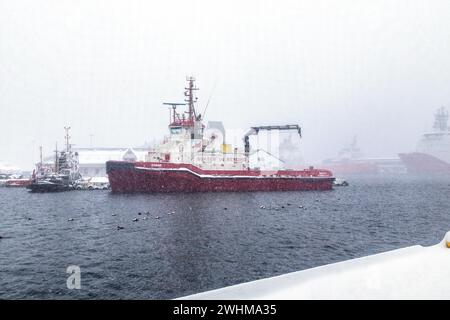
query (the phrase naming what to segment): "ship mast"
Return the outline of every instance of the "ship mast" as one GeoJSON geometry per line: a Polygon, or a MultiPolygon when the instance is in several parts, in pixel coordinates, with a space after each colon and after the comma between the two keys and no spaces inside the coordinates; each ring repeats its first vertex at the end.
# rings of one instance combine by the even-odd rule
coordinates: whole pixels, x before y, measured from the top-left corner
{"type": "Polygon", "coordinates": [[[185,103],[178,103],[166,102],[162,105],[167,105],[172,107],[169,117],[170,118],[170,122],[169,126],[181,126],[185,128],[192,128],[195,126],[195,122],[201,120],[199,116],[201,115],[197,116],[195,108],[195,104],[199,98],[195,97],[194,91],[199,90],[195,85],[195,77],[187,77],[186,80],[188,83],[184,93],[185,99],[185,103]],[[185,111],[181,116],[176,110],[177,106],[188,105],[188,111],[185,111]]]}
{"type": "Polygon", "coordinates": [[[43,154],[42,149],[43,151],[42,144],[39,148],[40,152],[40,165],[41,169],[43,165],[43,154]]]}
{"type": "Polygon", "coordinates": [[[58,173],[59,169],[58,168],[58,146],[56,141],[55,150],[55,173],[58,173]]]}
{"type": "Polygon", "coordinates": [[[190,123],[194,123],[195,119],[196,121],[197,119],[196,111],[194,105],[198,98],[194,96],[194,91],[199,90],[195,85],[195,78],[191,76],[192,77],[187,77],[186,80],[188,82],[188,86],[185,89],[185,101],[188,105],[189,109],[188,110],[188,120],[190,123]]]}
{"type": "Polygon", "coordinates": [[[437,110],[436,115],[435,113],[434,129],[441,131],[445,131],[449,129],[447,124],[448,122],[449,116],[448,111],[446,111],[444,107],[441,107],[441,108],[437,110]]]}
{"type": "Polygon", "coordinates": [[[70,139],[69,130],[72,128],[70,127],[64,127],[65,131],[66,148],[66,152],[69,153],[70,149],[70,142],[69,144],[70,139]]]}
{"type": "MultiPolygon", "coordinates": [[[[194,151],[195,147],[202,144],[202,138],[204,126],[201,122],[201,114],[197,115],[195,108],[195,104],[198,99],[195,95],[195,91],[200,89],[196,87],[194,77],[186,77],[187,84],[185,86],[184,97],[184,103],[166,102],[162,104],[172,107],[169,110],[169,127],[172,137],[173,135],[179,138],[182,137],[190,137],[188,143],[190,143],[191,161],[194,161],[194,151]],[[177,106],[187,105],[188,106],[187,110],[182,113],[177,113],[177,106]],[[178,135],[183,132],[182,136],[178,135]]],[[[170,159],[170,153],[167,153],[163,156],[167,159],[170,159]]],[[[183,159],[183,154],[181,154],[181,158],[183,159]]],[[[203,148],[201,148],[202,152],[203,148]]]]}

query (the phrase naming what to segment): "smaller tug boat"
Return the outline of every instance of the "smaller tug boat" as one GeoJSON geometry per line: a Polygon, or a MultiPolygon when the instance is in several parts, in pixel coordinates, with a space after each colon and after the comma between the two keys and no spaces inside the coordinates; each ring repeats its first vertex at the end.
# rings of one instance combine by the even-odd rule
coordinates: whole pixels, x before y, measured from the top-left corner
{"type": "Polygon", "coordinates": [[[70,138],[69,133],[70,127],[65,127],[66,133],[65,137],[66,141],[66,150],[59,152],[56,147],[55,154],[55,164],[53,168],[43,164],[42,157],[42,146],[41,149],[41,161],[37,166],[37,170],[33,171],[31,182],[27,187],[31,192],[57,192],[75,190],[76,185],[82,178],[79,172],[79,166],[78,153],[72,151],[69,141],[70,138]]]}
{"type": "Polygon", "coordinates": [[[25,187],[30,184],[30,179],[28,178],[24,178],[23,175],[19,174],[0,174],[0,187],[25,187]]]}
{"type": "Polygon", "coordinates": [[[29,178],[25,178],[21,175],[17,176],[18,175],[15,175],[5,181],[4,186],[7,187],[25,187],[29,185],[30,185],[31,182],[29,178]]]}
{"type": "Polygon", "coordinates": [[[24,177],[24,173],[19,167],[0,161],[0,187],[24,187],[30,183],[30,179],[24,177]]]}

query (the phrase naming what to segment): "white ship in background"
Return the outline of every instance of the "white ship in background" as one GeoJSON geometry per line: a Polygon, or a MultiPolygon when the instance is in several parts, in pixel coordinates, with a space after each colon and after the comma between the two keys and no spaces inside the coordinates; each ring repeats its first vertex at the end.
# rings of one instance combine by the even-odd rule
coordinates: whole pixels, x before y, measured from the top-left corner
{"type": "Polygon", "coordinates": [[[279,147],[279,158],[282,163],[285,167],[296,169],[300,169],[305,167],[305,162],[302,150],[298,141],[298,136],[294,136],[290,132],[288,135],[282,138],[279,147]]]}
{"type": "Polygon", "coordinates": [[[443,106],[435,112],[435,119],[433,127],[434,131],[430,133],[423,134],[416,148],[416,152],[398,154],[407,168],[408,173],[419,174],[450,174],[450,129],[448,125],[449,113],[443,106]]]}

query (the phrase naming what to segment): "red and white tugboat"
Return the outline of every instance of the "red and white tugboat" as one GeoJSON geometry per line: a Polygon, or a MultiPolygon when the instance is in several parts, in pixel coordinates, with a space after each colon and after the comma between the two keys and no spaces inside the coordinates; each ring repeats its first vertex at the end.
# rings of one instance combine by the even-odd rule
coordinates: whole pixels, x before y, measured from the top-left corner
{"type": "Polygon", "coordinates": [[[127,161],[107,161],[106,168],[112,192],[121,193],[146,192],[215,192],[266,191],[325,190],[332,189],[334,179],[332,171],[312,168],[302,170],[292,170],[286,169],[264,170],[250,167],[249,155],[251,154],[249,136],[255,134],[262,130],[295,130],[300,134],[300,127],[296,125],[252,127],[244,137],[245,147],[240,153],[237,147],[233,149],[226,145],[219,151],[207,149],[215,137],[205,138],[201,114],[196,113],[194,105],[197,99],[194,95],[194,91],[199,89],[194,85],[195,79],[190,77],[187,82],[185,103],[165,103],[172,106],[169,128],[170,134],[163,143],[149,151],[145,162],[127,161]],[[178,105],[187,105],[188,111],[181,114],[176,111],[178,105]]]}

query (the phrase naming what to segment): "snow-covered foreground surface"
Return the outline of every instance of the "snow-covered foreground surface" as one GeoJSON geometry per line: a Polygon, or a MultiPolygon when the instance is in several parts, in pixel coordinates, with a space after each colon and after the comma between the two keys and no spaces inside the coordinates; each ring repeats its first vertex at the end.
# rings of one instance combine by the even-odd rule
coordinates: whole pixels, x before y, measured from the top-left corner
{"type": "Polygon", "coordinates": [[[430,247],[414,246],[365,257],[327,265],[310,269],[246,283],[184,297],[180,299],[308,299],[450,299],[450,250],[447,246],[450,242],[450,231],[441,243],[430,247]]]}

